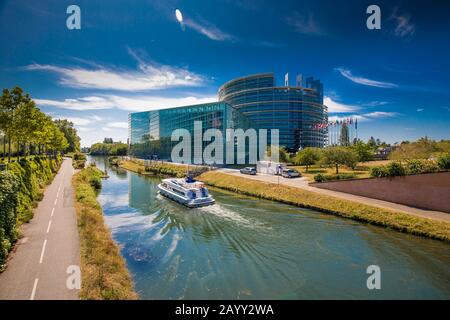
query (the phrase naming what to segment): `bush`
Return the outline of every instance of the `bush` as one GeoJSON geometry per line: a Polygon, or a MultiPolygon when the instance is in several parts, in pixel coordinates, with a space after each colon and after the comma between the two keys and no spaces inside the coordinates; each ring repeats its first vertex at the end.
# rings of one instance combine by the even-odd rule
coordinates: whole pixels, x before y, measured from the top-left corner
{"type": "Polygon", "coordinates": [[[386,167],[384,166],[380,166],[376,167],[372,167],[370,173],[371,176],[374,177],[380,178],[384,177],[388,177],[389,175],[389,173],[386,167]]]}
{"type": "Polygon", "coordinates": [[[7,172],[0,172],[0,268],[1,270],[12,244],[16,239],[17,234],[16,229],[17,210],[16,209],[18,200],[17,193],[19,185],[19,182],[17,177],[7,172]]]}
{"type": "Polygon", "coordinates": [[[22,159],[18,162],[10,163],[7,171],[0,172],[0,269],[12,245],[17,239],[17,228],[20,223],[29,221],[33,215],[33,209],[36,202],[42,199],[42,189],[53,177],[58,168],[59,162],[53,159],[49,159],[45,157],[36,157],[31,160],[22,159]]]}
{"type": "Polygon", "coordinates": [[[75,153],[73,156],[73,160],[86,160],[86,155],[82,153],[75,153]]]}
{"type": "Polygon", "coordinates": [[[386,167],[389,174],[389,176],[393,177],[396,176],[402,176],[406,175],[406,173],[405,169],[401,163],[396,161],[394,161],[390,163],[386,167]]]}
{"type": "Polygon", "coordinates": [[[407,174],[419,174],[424,172],[425,166],[424,161],[418,160],[408,160],[406,166],[406,170],[407,174]]]}
{"type": "Polygon", "coordinates": [[[339,174],[329,174],[331,175],[317,174],[318,175],[314,176],[314,180],[317,182],[336,181],[343,180],[347,180],[356,178],[356,175],[351,173],[343,173],[339,174]]]}
{"type": "Polygon", "coordinates": [[[450,153],[444,153],[440,155],[439,156],[437,160],[437,164],[439,168],[439,169],[444,170],[450,170],[450,153]]]}
{"type": "Polygon", "coordinates": [[[102,181],[100,176],[98,175],[92,175],[89,182],[92,187],[96,190],[100,190],[102,185],[102,181]]]}

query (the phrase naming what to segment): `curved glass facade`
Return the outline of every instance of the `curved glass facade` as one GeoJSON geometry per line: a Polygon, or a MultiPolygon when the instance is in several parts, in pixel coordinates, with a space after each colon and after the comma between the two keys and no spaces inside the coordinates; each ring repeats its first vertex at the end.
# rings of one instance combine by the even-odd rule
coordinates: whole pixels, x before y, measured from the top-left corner
{"type": "Polygon", "coordinates": [[[311,77],[306,78],[305,86],[276,86],[273,73],[267,73],[247,76],[229,81],[219,88],[218,94],[219,100],[227,103],[237,109],[248,118],[254,129],[279,129],[280,138],[279,143],[292,151],[307,147],[323,147],[327,140],[327,129],[314,129],[318,124],[327,123],[327,107],[323,105],[323,83],[311,77]]]}

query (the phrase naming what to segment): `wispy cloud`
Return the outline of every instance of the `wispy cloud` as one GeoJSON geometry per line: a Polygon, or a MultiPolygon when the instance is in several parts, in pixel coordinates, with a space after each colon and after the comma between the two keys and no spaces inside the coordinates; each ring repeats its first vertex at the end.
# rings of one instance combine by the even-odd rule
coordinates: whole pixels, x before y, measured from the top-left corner
{"type": "Polygon", "coordinates": [[[352,114],[344,116],[332,116],[328,117],[329,121],[344,120],[349,118],[358,119],[358,121],[369,121],[384,118],[391,118],[399,116],[400,114],[396,112],[387,112],[377,111],[375,112],[368,113],[362,114],[352,114]]]}
{"type": "Polygon", "coordinates": [[[398,12],[398,8],[395,8],[391,16],[390,17],[391,20],[394,20],[396,25],[394,31],[395,36],[402,38],[410,37],[414,35],[416,30],[416,28],[415,24],[411,22],[411,18],[409,14],[399,14],[398,12]]]}
{"type": "Polygon", "coordinates": [[[419,108],[415,111],[420,112],[421,112],[425,109],[422,108],[419,108]]]}
{"type": "Polygon", "coordinates": [[[354,105],[350,105],[338,102],[334,100],[330,97],[325,95],[324,99],[324,103],[328,108],[328,112],[331,113],[348,113],[356,111],[356,110],[360,108],[354,105]]]}
{"type": "Polygon", "coordinates": [[[219,41],[233,41],[237,39],[228,33],[219,29],[219,28],[210,22],[203,18],[199,17],[195,20],[190,17],[184,17],[183,22],[186,26],[207,37],[212,40],[219,41]]]}
{"type": "Polygon", "coordinates": [[[301,14],[296,11],[291,15],[286,18],[286,23],[294,27],[297,32],[302,34],[313,35],[324,35],[325,33],[320,27],[315,19],[313,14],[310,12],[306,15],[301,14]]]}
{"type": "Polygon", "coordinates": [[[173,98],[150,96],[136,96],[130,97],[114,95],[105,95],[103,96],[92,96],[66,99],[62,100],[42,99],[34,99],[38,106],[49,106],[59,108],[74,110],[92,110],[111,109],[115,108],[130,111],[144,111],[168,108],[173,107],[206,103],[217,101],[217,97],[203,97],[199,98],[190,96],[184,97],[173,98]]]}
{"type": "Polygon", "coordinates": [[[387,82],[378,81],[358,76],[353,75],[351,71],[342,67],[335,68],[335,70],[339,72],[341,75],[355,83],[363,85],[368,86],[383,88],[394,88],[398,87],[398,85],[393,83],[387,82]]]}
{"type": "Polygon", "coordinates": [[[171,87],[176,87],[199,86],[205,82],[205,78],[186,69],[171,66],[145,62],[137,56],[137,54],[130,50],[129,52],[138,62],[138,70],[118,70],[102,66],[98,66],[89,68],[79,67],[62,67],[54,65],[42,64],[31,64],[24,67],[25,70],[34,71],[46,71],[58,74],[60,77],[60,83],[65,86],[80,88],[90,88],[110,90],[131,91],[142,91],[160,89],[171,87]]]}

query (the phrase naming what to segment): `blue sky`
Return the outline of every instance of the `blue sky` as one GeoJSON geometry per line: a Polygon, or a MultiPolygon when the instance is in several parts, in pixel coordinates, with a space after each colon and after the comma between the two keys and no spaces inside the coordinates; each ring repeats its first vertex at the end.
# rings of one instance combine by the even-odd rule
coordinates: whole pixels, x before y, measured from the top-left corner
{"type": "Polygon", "coordinates": [[[285,72],[290,72],[292,85],[297,73],[322,79],[330,118],[355,116],[359,118],[358,136],[365,139],[371,136],[390,142],[413,140],[426,135],[436,139],[450,138],[450,38],[449,1],[299,1],[230,0],[186,1],[95,1],[50,1],[0,0],[0,88],[19,85],[32,96],[43,111],[55,117],[68,118],[74,122],[85,146],[107,137],[127,141],[127,119],[129,111],[139,111],[214,101],[220,84],[236,77],[263,72],[275,72],[278,84],[282,86],[285,72]],[[366,25],[366,8],[371,4],[380,5],[382,18],[381,30],[367,30],[366,25]],[[76,3],[81,9],[81,30],[68,30],[66,26],[66,7],[76,3]],[[183,13],[183,27],[175,18],[176,7],[183,13]]]}

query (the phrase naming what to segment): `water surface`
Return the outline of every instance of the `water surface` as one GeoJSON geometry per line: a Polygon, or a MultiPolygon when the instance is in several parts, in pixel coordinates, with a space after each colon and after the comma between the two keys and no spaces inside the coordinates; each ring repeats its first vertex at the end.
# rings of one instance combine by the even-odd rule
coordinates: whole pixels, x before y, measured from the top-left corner
{"type": "MultiPolygon", "coordinates": [[[[407,299],[450,298],[450,256],[448,244],[323,214],[319,212],[233,194],[216,190],[210,190],[218,203],[213,206],[197,209],[188,209],[158,195],[156,187],[160,179],[140,176],[121,169],[108,168],[110,178],[104,181],[99,200],[102,206],[107,224],[112,231],[113,237],[120,247],[134,280],[136,290],[143,299],[359,299],[407,299]],[[381,269],[381,290],[368,290],[366,268],[370,265],[378,265],[381,269]]],[[[105,164],[102,158],[96,158],[98,165],[103,168],[105,164]]]]}

